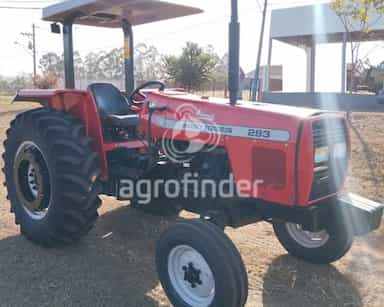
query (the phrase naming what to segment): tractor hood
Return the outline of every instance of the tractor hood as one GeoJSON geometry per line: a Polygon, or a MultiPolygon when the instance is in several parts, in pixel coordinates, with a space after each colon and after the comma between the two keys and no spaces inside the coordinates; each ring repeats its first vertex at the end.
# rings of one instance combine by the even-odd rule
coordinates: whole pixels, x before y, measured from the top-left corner
{"type": "Polygon", "coordinates": [[[227,99],[204,97],[189,94],[179,91],[167,91],[163,93],[149,91],[148,94],[151,101],[166,105],[168,109],[166,126],[169,128],[177,123],[186,114],[192,113],[196,121],[200,121],[206,124],[216,125],[222,131],[231,131],[230,136],[268,141],[291,143],[295,143],[300,125],[308,119],[318,116],[324,116],[335,112],[330,112],[314,109],[271,104],[258,102],[240,101],[234,106],[230,105],[227,99]],[[260,138],[257,134],[261,134],[260,138]]]}

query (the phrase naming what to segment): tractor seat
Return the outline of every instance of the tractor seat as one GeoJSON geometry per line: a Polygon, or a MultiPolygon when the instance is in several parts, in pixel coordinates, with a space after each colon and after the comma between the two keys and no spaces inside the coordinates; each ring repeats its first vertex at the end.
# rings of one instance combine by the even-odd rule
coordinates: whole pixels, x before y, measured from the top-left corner
{"type": "Polygon", "coordinates": [[[137,114],[121,115],[117,115],[109,114],[111,115],[106,115],[104,118],[104,124],[108,127],[125,128],[130,127],[134,127],[138,125],[139,123],[139,115],[137,114]]]}
{"type": "Polygon", "coordinates": [[[88,89],[93,95],[101,118],[102,124],[104,128],[132,128],[136,127],[139,123],[139,115],[131,110],[129,103],[126,97],[122,94],[120,90],[113,85],[108,83],[94,83],[89,86],[88,89]]]}

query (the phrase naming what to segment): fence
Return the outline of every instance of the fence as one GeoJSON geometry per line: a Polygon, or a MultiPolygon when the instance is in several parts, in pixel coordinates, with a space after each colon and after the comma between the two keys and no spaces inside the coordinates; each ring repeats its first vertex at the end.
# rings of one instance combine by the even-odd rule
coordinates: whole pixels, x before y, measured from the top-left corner
{"type": "Polygon", "coordinates": [[[288,105],[300,107],[305,107],[316,108],[324,110],[352,112],[384,112],[384,96],[363,95],[355,94],[324,93],[283,93],[268,92],[264,93],[262,101],[275,104],[288,105]]]}

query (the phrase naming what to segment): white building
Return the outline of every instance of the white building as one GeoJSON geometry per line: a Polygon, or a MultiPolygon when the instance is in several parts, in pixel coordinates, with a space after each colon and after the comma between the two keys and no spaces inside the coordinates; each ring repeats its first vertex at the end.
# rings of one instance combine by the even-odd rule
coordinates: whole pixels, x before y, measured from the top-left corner
{"type": "MultiPolygon", "coordinates": [[[[271,21],[268,66],[270,68],[273,51],[273,41],[279,41],[306,50],[306,70],[307,74],[306,79],[307,82],[306,87],[307,92],[315,92],[315,80],[316,46],[319,44],[334,43],[342,43],[341,54],[335,54],[335,57],[340,57],[342,65],[341,70],[341,77],[340,92],[345,94],[347,80],[346,76],[347,70],[347,34],[344,26],[340,19],[332,9],[329,4],[321,4],[315,5],[272,10],[271,21]]],[[[384,18],[377,18],[380,16],[371,16],[371,21],[376,21],[371,26],[371,31],[368,35],[362,32],[358,22],[355,22],[351,34],[353,41],[378,41],[384,39],[384,18]]],[[[264,86],[265,91],[269,91],[269,85],[267,81],[264,86]]],[[[268,77],[269,71],[267,68],[265,81],[270,79],[268,77]]]]}

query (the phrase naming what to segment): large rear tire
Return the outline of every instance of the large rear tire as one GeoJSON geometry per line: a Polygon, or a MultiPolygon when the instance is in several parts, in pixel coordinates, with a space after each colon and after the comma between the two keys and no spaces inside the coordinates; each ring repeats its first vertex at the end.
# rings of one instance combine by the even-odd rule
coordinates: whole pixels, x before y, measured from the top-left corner
{"type": "Polygon", "coordinates": [[[97,153],[93,152],[91,148],[91,139],[85,137],[83,125],[71,116],[67,114],[47,109],[36,109],[18,115],[7,132],[7,138],[4,144],[5,151],[3,155],[4,163],[5,183],[11,205],[11,210],[15,215],[16,224],[20,225],[22,233],[30,240],[41,245],[49,247],[61,244],[69,244],[77,241],[91,230],[98,217],[97,211],[101,203],[98,195],[100,191],[100,185],[98,181],[100,170],[97,153]]]}
{"type": "Polygon", "coordinates": [[[248,293],[248,283],[247,274],[241,256],[234,245],[221,229],[209,222],[202,220],[184,220],[176,223],[163,233],[157,245],[156,262],[160,281],[172,304],[176,307],[240,307],[246,304],[248,293]]]}
{"type": "Polygon", "coordinates": [[[273,224],[274,231],[280,243],[291,255],[311,263],[318,264],[329,264],[343,257],[350,249],[354,239],[354,235],[352,229],[339,220],[339,223],[332,226],[319,232],[315,233],[304,230],[300,225],[276,220],[273,224]]]}

